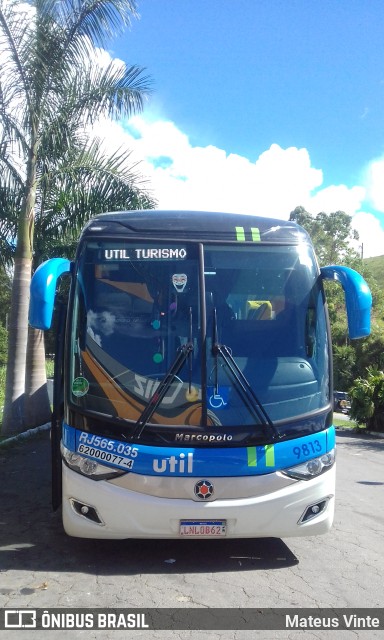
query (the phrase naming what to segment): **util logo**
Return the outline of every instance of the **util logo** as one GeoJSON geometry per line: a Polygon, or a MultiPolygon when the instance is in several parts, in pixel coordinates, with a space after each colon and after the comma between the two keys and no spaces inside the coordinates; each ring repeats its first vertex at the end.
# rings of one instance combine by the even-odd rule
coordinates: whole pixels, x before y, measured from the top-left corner
{"type": "Polygon", "coordinates": [[[186,454],[181,452],[178,456],[173,455],[168,458],[160,459],[162,460],[156,459],[153,460],[153,470],[157,473],[168,473],[189,474],[193,472],[193,453],[186,454]]]}

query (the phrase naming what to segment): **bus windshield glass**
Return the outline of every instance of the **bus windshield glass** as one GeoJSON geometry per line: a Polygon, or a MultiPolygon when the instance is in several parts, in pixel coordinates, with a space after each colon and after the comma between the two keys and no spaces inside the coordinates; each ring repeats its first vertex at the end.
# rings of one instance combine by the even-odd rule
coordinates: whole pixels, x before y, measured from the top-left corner
{"type": "Polygon", "coordinates": [[[146,422],[152,431],[183,426],[207,431],[213,427],[241,428],[253,433],[264,428],[267,421],[279,423],[329,407],[329,348],[324,300],[312,251],[308,245],[215,244],[105,241],[85,243],[80,257],[73,300],[69,377],[69,391],[71,406],[83,412],[119,421],[130,434],[147,410],[146,422]],[[161,389],[164,395],[152,411],[147,408],[161,389]]]}

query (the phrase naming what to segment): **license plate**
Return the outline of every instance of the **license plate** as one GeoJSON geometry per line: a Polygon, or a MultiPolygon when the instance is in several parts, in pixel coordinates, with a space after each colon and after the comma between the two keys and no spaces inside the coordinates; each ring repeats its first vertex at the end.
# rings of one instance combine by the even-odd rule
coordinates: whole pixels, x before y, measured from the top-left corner
{"type": "Polygon", "coordinates": [[[218,521],[198,521],[180,520],[180,535],[184,537],[226,537],[226,521],[222,520],[218,521]]]}

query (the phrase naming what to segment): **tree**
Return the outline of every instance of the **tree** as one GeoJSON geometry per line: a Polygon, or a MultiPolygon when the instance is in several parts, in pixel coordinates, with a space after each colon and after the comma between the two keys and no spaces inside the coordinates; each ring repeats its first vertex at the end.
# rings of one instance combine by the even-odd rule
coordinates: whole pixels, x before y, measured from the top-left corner
{"type": "Polygon", "coordinates": [[[9,192],[17,181],[22,184],[22,197],[15,222],[16,240],[9,337],[5,403],[3,421],[3,434],[17,432],[24,429],[23,406],[28,328],[29,290],[37,206],[42,175],[39,171],[42,149],[47,159],[49,149],[58,157],[59,150],[69,150],[82,125],[93,123],[102,115],[118,118],[140,111],[148,85],[140,69],[111,63],[105,66],[93,65],[99,46],[104,47],[109,38],[129,23],[136,10],[135,0],[35,0],[28,5],[16,0],[0,0],[0,49],[2,60],[2,73],[0,81],[0,102],[2,185],[9,192]]]}
{"type": "MultiPolygon", "coordinates": [[[[73,257],[77,244],[77,240],[85,221],[94,215],[106,210],[135,209],[153,207],[155,203],[144,188],[146,186],[130,159],[130,151],[121,150],[106,156],[100,140],[94,139],[83,147],[73,142],[70,149],[61,148],[55,158],[55,151],[41,143],[38,166],[39,179],[35,215],[33,266],[33,272],[44,259],[55,256],[73,257]]],[[[33,426],[41,424],[49,420],[50,408],[46,384],[44,348],[45,342],[42,333],[29,327],[28,339],[25,392],[23,414],[26,426],[33,426]]],[[[5,225],[2,233],[0,229],[0,239],[7,245],[7,238],[12,238],[12,226],[8,230],[5,225]]],[[[9,194],[4,203],[9,209],[13,201],[9,194]]],[[[12,194],[20,192],[20,184],[12,194]]],[[[12,252],[12,246],[8,246],[8,252],[12,252]]],[[[10,222],[10,217],[4,221],[10,222]]]]}
{"type": "MultiPolygon", "coordinates": [[[[74,257],[80,232],[84,224],[90,217],[107,210],[136,209],[153,207],[155,203],[142,187],[140,177],[129,163],[130,151],[118,151],[110,156],[105,156],[99,141],[95,140],[83,149],[73,149],[50,165],[46,163],[40,181],[40,189],[39,206],[36,210],[33,264],[33,271],[47,258],[56,256],[74,257]]],[[[42,332],[29,327],[24,410],[24,419],[27,426],[41,425],[49,419],[50,409],[45,382],[45,363],[44,338],[42,332]]]]}
{"type": "Polygon", "coordinates": [[[359,378],[355,381],[350,390],[351,402],[351,406],[350,417],[359,424],[368,426],[366,427],[373,431],[384,431],[384,372],[373,367],[368,367],[366,376],[363,378],[359,378]]]}
{"type": "Polygon", "coordinates": [[[352,228],[352,217],[344,212],[340,211],[333,212],[328,214],[321,212],[314,216],[306,211],[303,207],[297,207],[290,215],[290,220],[295,221],[306,229],[311,237],[320,263],[323,267],[327,264],[345,264],[355,260],[360,257],[357,252],[353,247],[352,243],[359,239],[357,231],[352,228]]]}
{"type": "MultiPolygon", "coordinates": [[[[105,210],[136,209],[154,207],[156,202],[147,194],[145,182],[141,178],[130,159],[130,150],[121,150],[106,156],[100,140],[94,139],[83,147],[73,144],[68,150],[61,149],[57,157],[53,157],[52,150],[41,145],[39,157],[38,170],[40,177],[37,192],[37,203],[35,213],[33,272],[44,259],[55,256],[73,257],[77,246],[78,237],[85,222],[91,217],[105,210]]],[[[50,407],[46,385],[44,339],[42,333],[29,327],[26,367],[26,377],[23,415],[26,426],[34,426],[49,421],[50,407]]],[[[12,216],[4,216],[4,223],[0,230],[0,241],[6,249],[3,255],[8,257],[8,262],[12,260],[14,249],[11,242],[13,234],[12,216]]],[[[10,210],[15,197],[20,193],[22,185],[16,185],[13,191],[6,194],[3,199],[3,211],[10,210]]],[[[6,334],[3,330],[1,345],[4,343],[6,334]]]]}
{"type": "Polygon", "coordinates": [[[352,247],[358,240],[358,234],[352,227],[352,217],[341,211],[328,214],[321,212],[315,216],[309,213],[302,207],[297,207],[290,215],[290,219],[304,227],[311,236],[320,265],[333,264],[342,264],[353,268],[361,273],[368,283],[373,294],[373,313],[372,332],[369,337],[356,341],[349,342],[343,292],[340,286],[332,282],[325,282],[325,286],[332,333],[334,364],[334,380],[335,388],[342,390],[348,390],[356,378],[365,376],[367,365],[374,364],[379,367],[383,367],[384,339],[381,322],[384,306],[384,295],[357,250],[352,247]]]}
{"type": "MultiPolygon", "coordinates": [[[[351,243],[358,240],[358,234],[352,227],[352,218],[344,212],[339,211],[328,214],[321,212],[315,216],[308,212],[302,207],[297,207],[290,215],[290,220],[294,221],[304,227],[311,237],[320,266],[335,264],[343,264],[354,268],[359,257],[357,252],[353,247],[351,243]]],[[[339,319],[345,317],[344,297],[340,286],[335,283],[325,282],[325,287],[327,295],[328,308],[332,327],[335,335],[341,338],[338,342],[342,345],[347,334],[347,326],[345,321],[339,319]]]]}
{"type": "Polygon", "coordinates": [[[355,378],[354,374],[355,368],[355,349],[350,345],[339,345],[334,343],[333,350],[334,380],[334,388],[342,390],[350,388],[355,378]]]}

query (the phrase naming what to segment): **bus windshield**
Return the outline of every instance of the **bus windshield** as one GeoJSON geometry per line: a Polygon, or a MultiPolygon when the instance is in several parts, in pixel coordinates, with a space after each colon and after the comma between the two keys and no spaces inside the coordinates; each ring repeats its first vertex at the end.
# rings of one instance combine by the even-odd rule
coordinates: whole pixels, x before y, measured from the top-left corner
{"type": "Polygon", "coordinates": [[[86,242],[79,260],[73,304],[68,388],[71,405],[81,412],[104,416],[123,424],[128,436],[137,432],[137,424],[146,416],[140,432],[148,426],[150,432],[176,428],[190,428],[205,433],[217,428],[240,428],[250,433],[265,433],[267,424],[281,423],[330,406],[329,366],[329,347],[324,299],[312,250],[308,245],[216,244],[110,241],[86,242]]]}

